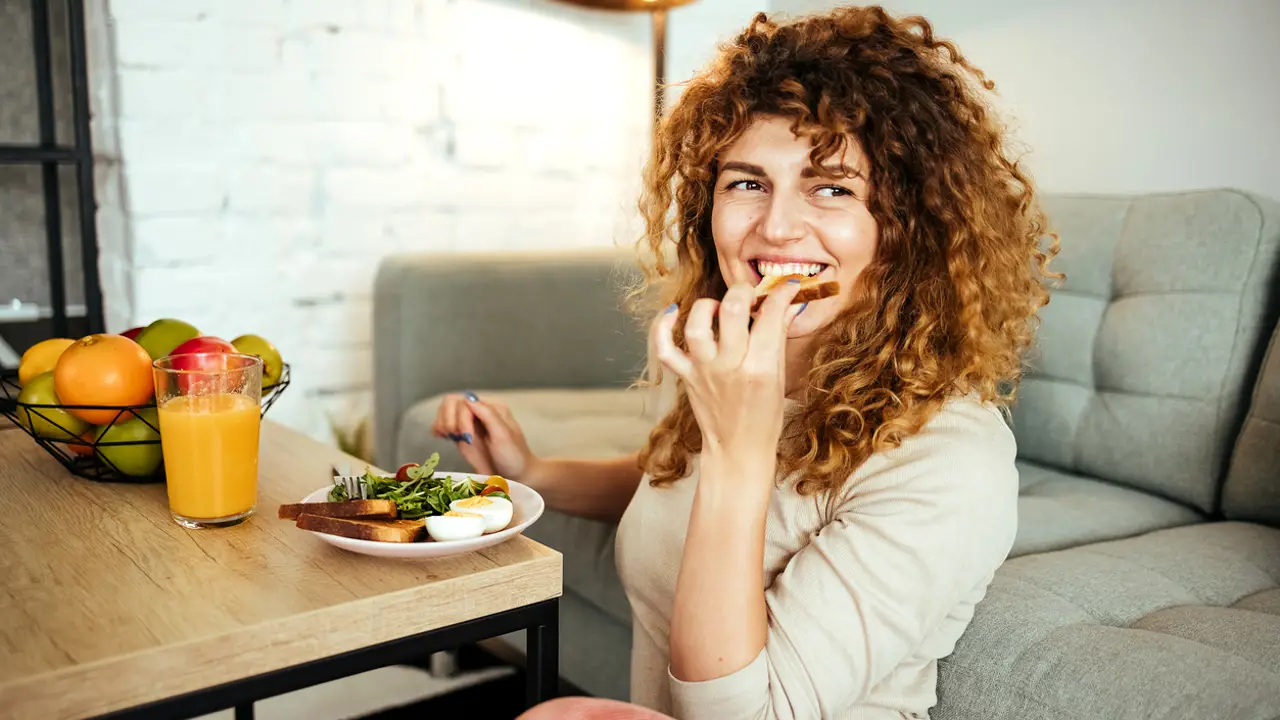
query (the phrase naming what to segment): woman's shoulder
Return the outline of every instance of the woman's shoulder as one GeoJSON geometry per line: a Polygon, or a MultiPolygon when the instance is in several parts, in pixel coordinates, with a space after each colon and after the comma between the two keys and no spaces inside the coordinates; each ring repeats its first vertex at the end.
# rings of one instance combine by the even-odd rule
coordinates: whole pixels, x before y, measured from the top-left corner
{"type": "Polygon", "coordinates": [[[904,438],[897,447],[874,454],[850,479],[848,490],[854,496],[863,495],[875,489],[922,493],[964,504],[1016,499],[1019,477],[1015,466],[1016,444],[1012,431],[1001,409],[973,395],[952,398],[918,431],[904,438]]]}

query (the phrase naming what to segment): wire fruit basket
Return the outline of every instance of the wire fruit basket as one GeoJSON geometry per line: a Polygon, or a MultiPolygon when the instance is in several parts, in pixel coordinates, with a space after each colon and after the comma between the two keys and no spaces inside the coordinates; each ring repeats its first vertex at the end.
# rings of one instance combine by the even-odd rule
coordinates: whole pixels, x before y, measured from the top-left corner
{"type": "MultiPolygon", "coordinates": [[[[159,428],[154,403],[130,406],[53,405],[18,403],[17,398],[22,386],[17,381],[17,370],[0,372],[0,412],[30,436],[74,475],[90,480],[102,482],[155,483],[164,481],[163,461],[152,470],[148,470],[160,456],[159,428]],[[78,436],[66,428],[58,416],[67,417],[67,409],[86,410],[116,410],[109,428],[104,424],[78,436]],[[146,427],[133,427],[149,438],[140,440],[111,439],[115,429],[135,420],[146,427]],[[99,434],[98,428],[107,428],[99,434]]],[[[291,367],[285,362],[281,377],[276,383],[263,387],[260,412],[264,416],[290,383],[291,367]]]]}

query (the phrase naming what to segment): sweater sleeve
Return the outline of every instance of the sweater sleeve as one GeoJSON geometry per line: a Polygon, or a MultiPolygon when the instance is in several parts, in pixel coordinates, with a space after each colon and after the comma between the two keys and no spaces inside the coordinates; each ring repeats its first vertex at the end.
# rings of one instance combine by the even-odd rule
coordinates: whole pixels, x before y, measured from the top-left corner
{"type": "Polygon", "coordinates": [[[898,448],[872,460],[854,476],[849,495],[808,545],[794,555],[766,592],[769,627],[765,649],[750,664],[729,675],[701,682],[685,682],[669,677],[675,715],[683,720],[808,719],[831,717],[866,698],[868,691],[906,660],[965,598],[984,588],[1011,548],[1016,527],[1017,472],[1014,466],[1014,442],[1008,428],[988,410],[974,404],[964,424],[950,420],[929,425],[898,448]]]}

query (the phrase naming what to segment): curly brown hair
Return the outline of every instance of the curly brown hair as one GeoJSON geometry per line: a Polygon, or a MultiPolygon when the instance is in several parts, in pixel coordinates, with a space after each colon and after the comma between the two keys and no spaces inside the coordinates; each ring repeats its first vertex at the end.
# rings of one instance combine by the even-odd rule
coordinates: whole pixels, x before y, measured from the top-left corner
{"type": "MultiPolygon", "coordinates": [[[[788,476],[800,470],[797,491],[806,495],[837,490],[872,453],[891,448],[924,426],[952,396],[972,394],[1006,408],[1015,396],[1024,354],[1033,343],[1038,309],[1048,302],[1049,262],[1058,251],[1057,236],[1048,231],[1028,174],[1007,154],[1004,128],[983,98],[995,86],[921,17],[894,18],[879,6],[845,8],[780,24],[762,13],[693,80],[658,127],[640,204],[647,228],[640,244],[648,298],[678,305],[683,316],[699,297],[721,297],[727,289],[719,271],[709,221],[718,158],[761,114],[791,119],[793,133],[812,138],[811,163],[816,171],[856,141],[870,162],[868,209],[880,227],[875,257],[859,276],[857,292],[839,316],[817,335],[804,408],[792,416],[779,449],[779,468],[788,476]]],[[[686,476],[702,439],[686,394],[680,388],[675,407],[657,424],[639,458],[654,484],[663,485],[686,476]]]]}

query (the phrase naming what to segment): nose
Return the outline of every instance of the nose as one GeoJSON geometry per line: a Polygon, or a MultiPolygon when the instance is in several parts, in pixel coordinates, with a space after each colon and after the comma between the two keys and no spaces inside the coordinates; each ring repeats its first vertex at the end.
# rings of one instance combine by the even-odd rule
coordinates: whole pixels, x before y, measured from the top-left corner
{"type": "Polygon", "coordinates": [[[773,244],[781,244],[800,239],[804,236],[806,224],[803,215],[803,203],[797,198],[792,197],[789,193],[776,193],[771,196],[767,211],[759,226],[759,232],[765,240],[773,244]]]}

